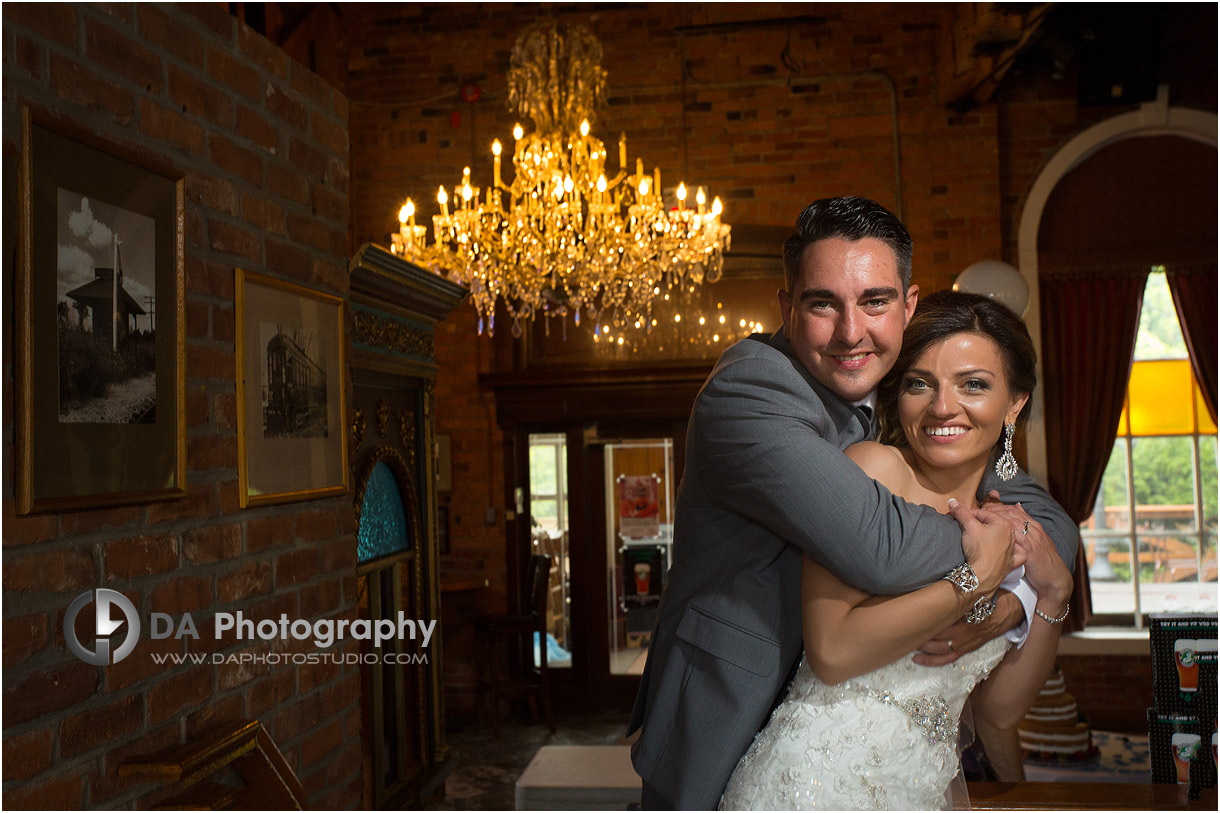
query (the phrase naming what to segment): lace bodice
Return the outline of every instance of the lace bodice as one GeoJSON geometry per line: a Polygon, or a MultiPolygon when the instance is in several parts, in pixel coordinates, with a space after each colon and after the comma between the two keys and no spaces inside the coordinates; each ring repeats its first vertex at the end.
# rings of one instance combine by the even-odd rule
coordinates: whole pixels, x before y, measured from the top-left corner
{"type": "Polygon", "coordinates": [[[1002,636],[944,667],[926,667],[915,664],[910,655],[842,684],[828,686],[818,679],[803,657],[787,694],[734,770],[721,802],[721,809],[938,809],[945,806],[945,792],[958,770],[957,724],[970,691],[1000,662],[1008,647],[1002,636]]]}

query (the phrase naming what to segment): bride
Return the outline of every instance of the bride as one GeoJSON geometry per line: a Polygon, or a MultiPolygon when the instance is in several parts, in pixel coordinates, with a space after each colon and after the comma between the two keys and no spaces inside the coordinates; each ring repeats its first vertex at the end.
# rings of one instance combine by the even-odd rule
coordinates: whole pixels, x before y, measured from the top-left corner
{"type": "MultiPolygon", "coordinates": [[[[946,807],[948,790],[958,770],[957,727],[965,700],[982,680],[972,702],[973,713],[1000,729],[1015,727],[1039,692],[1051,668],[1072,587],[1071,576],[1046,533],[1018,507],[985,506],[1005,514],[1017,527],[1015,548],[978,550],[967,560],[980,584],[967,600],[953,583],[943,580],[902,596],[868,596],[807,558],[802,567],[802,596],[805,654],[785,697],[736,767],[720,802],[721,809],[934,809],[946,807]],[[1038,595],[1033,622],[1024,646],[1010,652],[1002,635],[945,667],[924,667],[912,662],[912,650],[958,619],[978,595],[992,596],[1009,568],[1024,562],[1025,576],[1038,595]]],[[[943,291],[923,299],[904,334],[902,353],[878,392],[882,437],[888,445],[864,441],[846,452],[869,475],[901,497],[948,512],[957,502],[979,511],[975,496],[984,472],[1001,444],[1006,452],[997,465],[1009,462],[1012,433],[1028,416],[1028,398],[1034,386],[1035,353],[1027,331],[1017,315],[983,296],[943,291]]]]}

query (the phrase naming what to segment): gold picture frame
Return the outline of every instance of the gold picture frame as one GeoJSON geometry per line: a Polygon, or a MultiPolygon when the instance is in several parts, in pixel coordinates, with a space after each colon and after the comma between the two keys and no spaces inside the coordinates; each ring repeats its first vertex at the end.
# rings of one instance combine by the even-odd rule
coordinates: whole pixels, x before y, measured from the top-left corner
{"type": "Polygon", "coordinates": [[[16,294],[16,511],[28,514],[180,498],[186,494],[184,278],[184,182],[182,172],[23,105],[16,294]]]}
{"type": "Polygon", "coordinates": [[[306,500],[347,493],[349,485],[345,428],[346,405],[344,303],[341,298],[283,280],[239,268],[235,270],[236,387],[239,464],[239,497],[241,507],[306,500]]]}

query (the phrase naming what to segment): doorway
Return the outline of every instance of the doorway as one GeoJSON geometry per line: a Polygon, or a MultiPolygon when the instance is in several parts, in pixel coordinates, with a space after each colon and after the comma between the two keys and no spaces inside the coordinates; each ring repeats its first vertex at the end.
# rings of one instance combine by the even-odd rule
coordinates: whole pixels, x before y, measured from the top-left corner
{"type": "Polygon", "coordinates": [[[547,641],[535,644],[539,649],[539,660],[544,652],[550,669],[564,669],[572,667],[571,604],[571,560],[569,550],[569,535],[570,519],[568,507],[567,437],[562,433],[530,433],[528,437],[529,451],[529,514],[531,553],[549,556],[552,564],[548,588],[546,629],[547,641]]]}
{"type": "Polygon", "coordinates": [[[604,453],[605,553],[608,604],[607,609],[609,675],[643,675],[647,652],[671,561],[674,501],[673,470],[673,439],[667,437],[623,441],[606,444],[604,453]]]}
{"type": "Polygon", "coordinates": [[[669,565],[675,498],[685,437],[685,421],[641,421],[613,425],[584,423],[580,427],[548,425],[523,427],[511,435],[517,482],[511,488],[521,510],[513,535],[510,556],[516,561],[540,552],[552,556],[546,644],[540,642],[536,657],[548,656],[553,701],[559,714],[609,708],[628,710],[636,692],[669,565]]]}
{"type": "Polygon", "coordinates": [[[497,420],[505,432],[505,499],[510,507],[506,551],[509,596],[519,595],[530,554],[548,552],[557,566],[552,571],[548,645],[552,700],[559,715],[614,708],[626,717],[638,689],[642,664],[636,665],[647,645],[651,624],[648,620],[664,584],[674,499],[681,479],[688,418],[698,390],[708,375],[706,367],[682,367],[633,371],[633,375],[574,370],[544,375],[504,375],[486,379],[495,392],[497,420]],[[619,475],[636,478],[631,485],[646,487],[635,516],[623,517],[616,486],[619,475]]]}

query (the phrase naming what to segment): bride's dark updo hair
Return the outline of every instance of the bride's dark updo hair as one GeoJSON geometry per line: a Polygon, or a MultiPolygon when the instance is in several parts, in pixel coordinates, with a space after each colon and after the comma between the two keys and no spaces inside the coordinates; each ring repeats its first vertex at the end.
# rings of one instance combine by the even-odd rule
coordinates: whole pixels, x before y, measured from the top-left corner
{"type": "MultiPolygon", "coordinates": [[[[879,440],[888,445],[903,447],[908,444],[898,419],[897,401],[904,374],[929,347],[956,334],[973,333],[993,340],[1000,350],[1007,386],[1013,394],[1032,394],[1036,385],[1036,353],[1026,326],[1012,310],[989,297],[957,291],[939,291],[919,300],[915,313],[904,331],[902,349],[893,367],[879,385],[877,402],[879,423],[879,440]]],[[[1025,403],[1016,421],[1019,431],[1028,420],[1032,403],[1032,398],[1025,403]]]]}

